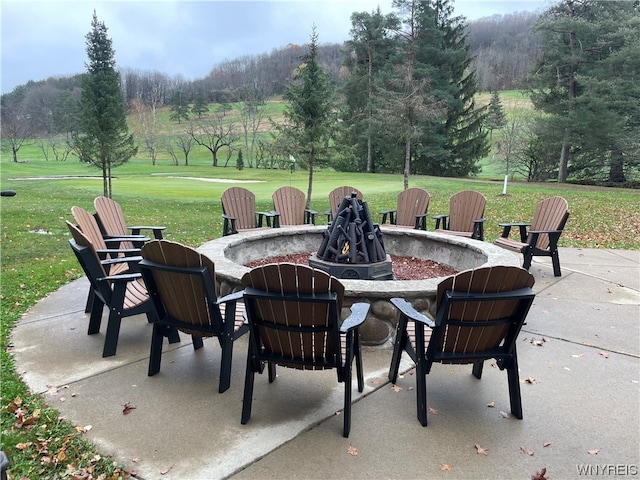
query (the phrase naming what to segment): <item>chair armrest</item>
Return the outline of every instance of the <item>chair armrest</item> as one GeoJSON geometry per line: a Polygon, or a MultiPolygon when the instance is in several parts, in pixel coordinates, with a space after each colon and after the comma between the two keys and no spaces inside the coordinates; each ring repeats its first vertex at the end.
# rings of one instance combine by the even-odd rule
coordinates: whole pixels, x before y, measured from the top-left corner
{"type": "Polygon", "coordinates": [[[223,297],[218,298],[216,302],[218,305],[223,304],[230,301],[236,301],[242,298],[244,294],[244,290],[242,290],[226,295],[223,297]]]}
{"type": "Polygon", "coordinates": [[[432,328],[436,327],[435,326],[435,322],[431,319],[423,314],[417,311],[409,302],[402,298],[395,297],[390,299],[390,302],[400,310],[402,314],[415,321],[418,321],[432,328]]]}
{"type": "Polygon", "coordinates": [[[100,261],[102,265],[110,265],[124,263],[132,263],[137,264],[144,258],[141,256],[127,256],[123,257],[117,257],[100,261]]]}
{"type": "Polygon", "coordinates": [[[275,211],[265,212],[267,211],[260,211],[256,212],[257,222],[257,227],[262,227],[263,218],[266,218],[267,226],[277,228],[279,227],[279,213],[275,211]],[[273,225],[272,224],[272,218],[273,220],[273,225]]]}
{"type": "Polygon", "coordinates": [[[366,317],[370,307],[370,304],[366,303],[354,303],[351,307],[351,313],[343,322],[340,327],[340,331],[343,333],[349,332],[348,331],[358,327],[366,320],[366,317]]]}
{"type": "Polygon", "coordinates": [[[383,216],[382,217],[381,224],[385,224],[387,219],[387,215],[389,218],[389,223],[391,224],[395,224],[395,215],[397,211],[396,209],[391,209],[389,210],[384,210],[379,213],[383,216]]]}
{"type": "Polygon", "coordinates": [[[225,236],[238,233],[236,227],[236,217],[222,213],[223,221],[223,236],[225,236]]]}
{"type": "Polygon", "coordinates": [[[330,209],[324,211],[324,215],[328,216],[327,217],[327,223],[329,223],[332,219],[332,213],[330,209]]]}
{"type": "Polygon", "coordinates": [[[163,238],[162,231],[167,228],[164,226],[131,226],[127,227],[132,231],[132,234],[136,235],[140,234],[140,230],[152,230],[153,232],[154,238],[159,240],[163,238]]]}
{"type": "Polygon", "coordinates": [[[531,236],[531,245],[535,247],[538,241],[539,234],[548,234],[549,238],[549,242],[551,250],[555,250],[558,241],[562,233],[562,230],[538,230],[536,231],[530,231],[529,233],[531,236]]]}
{"type": "Polygon", "coordinates": [[[477,240],[484,241],[484,229],[483,225],[486,220],[486,218],[481,218],[477,219],[472,220],[474,223],[473,230],[471,238],[477,240]]]}
{"type": "Polygon", "coordinates": [[[120,236],[103,235],[104,243],[110,248],[118,248],[118,246],[125,242],[129,242],[133,243],[135,248],[141,248],[142,245],[150,240],[150,238],[145,236],[137,235],[118,235],[120,236]]]}
{"type": "Polygon", "coordinates": [[[431,217],[436,220],[435,229],[437,230],[440,226],[441,221],[442,223],[442,229],[447,230],[447,221],[449,217],[449,214],[438,214],[431,217]]]}
{"type": "Polygon", "coordinates": [[[527,236],[527,227],[531,225],[530,223],[516,222],[509,223],[498,223],[499,226],[503,227],[503,231],[501,235],[502,238],[508,238],[512,227],[519,227],[520,239],[521,243],[526,243],[527,236]]]}
{"type": "Polygon", "coordinates": [[[305,209],[305,218],[304,223],[307,224],[311,224],[315,225],[315,219],[319,212],[309,209],[305,209]]]}
{"type": "Polygon", "coordinates": [[[426,224],[426,220],[427,214],[425,213],[421,213],[423,214],[416,214],[415,219],[415,224],[414,228],[420,230],[425,230],[425,232],[427,228],[426,224]]]}
{"type": "Polygon", "coordinates": [[[114,275],[109,276],[96,278],[96,281],[100,282],[105,281],[117,283],[121,283],[130,282],[134,280],[142,277],[142,273],[124,273],[126,274],[114,275]]]}

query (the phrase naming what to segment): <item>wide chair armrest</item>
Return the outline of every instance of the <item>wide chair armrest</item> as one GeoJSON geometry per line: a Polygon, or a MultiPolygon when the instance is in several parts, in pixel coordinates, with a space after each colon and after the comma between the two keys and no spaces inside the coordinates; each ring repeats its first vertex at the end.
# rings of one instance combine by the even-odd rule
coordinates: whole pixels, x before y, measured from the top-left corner
{"type": "Polygon", "coordinates": [[[305,212],[305,216],[304,223],[307,224],[311,224],[315,225],[316,223],[316,216],[317,216],[319,212],[314,210],[309,209],[305,209],[304,212],[305,212]]]}
{"type": "Polygon", "coordinates": [[[435,228],[436,230],[440,228],[440,224],[442,221],[442,228],[443,230],[447,230],[447,224],[449,216],[449,214],[438,214],[431,217],[436,220],[435,228]]]}
{"type": "Polygon", "coordinates": [[[223,236],[239,233],[237,232],[236,223],[237,219],[233,216],[222,213],[223,221],[223,236]]]}
{"type": "Polygon", "coordinates": [[[155,239],[159,240],[163,239],[163,231],[167,228],[164,226],[129,226],[128,228],[130,229],[133,235],[139,235],[142,230],[152,230],[155,239]]]}
{"type": "Polygon", "coordinates": [[[390,299],[390,302],[399,309],[401,313],[410,319],[416,321],[420,322],[432,328],[436,327],[435,326],[435,322],[431,319],[423,314],[417,311],[409,302],[402,298],[395,297],[390,299]]]}
{"type": "Polygon", "coordinates": [[[140,248],[126,249],[113,249],[110,248],[106,249],[101,249],[95,250],[101,260],[103,260],[108,256],[124,255],[124,257],[140,256],[141,251],[140,248]]]}
{"type": "Polygon", "coordinates": [[[509,238],[511,227],[519,227],[520,239],[521,243],[526,243],[527,233],[527,229],[532,223],[514,222],[510,223],[499,223],[498,226],[503,227],[503,231],[501,235],[502,238],[509,238]]]}
{"type": "Polygon", "coordinates": [[[120,245],[125,242],[129,242],[133,244],[137,248],[141,248],[144,243],[148,242],[151,238],[141,235],[103,235],[104,241],[108,248],[119,248],[119,244],[120,245]]]}
{"type": "Polygon", "coordinates": [[[124,273],[126,274],[113,275],[102,277],[96,278],[96,281],[102,282],[125,283],[131,282],[139,278],[143,278],[141,273],[124,273]]]}
{"type": "Polygon", "coordinates": [[[263,219],[266,218],[266,222],[268,227],[279,228],[279,216],[280,214],[276,211],[273,210],[268,212],[262,211],[256,212],[257,222],[257,227],[262,227],[263,223],[263,219]]]}
{"type": "Polygon", "coordinates": [[[414,228],[418,230],[425,230],[425,232],[427,228],[426,221],[427,214],[425,213],[421,213],[423,214],[416,214],[415,217],[415,223],[414,228]]]}
{"type": "Polygon", "coordinates": [[[389,223],[391,224],[395,224],[395,215],[397,211],[396,209],[391,209],[389,210],[384,210],[379,213],[383,216],[382,217],[381,224],[385,224],[388,216],[389,219],[389,223]]]}
{"type": "Polygon", "coordinates": [[[351,307],[351,313],[342,323],[339,330],[343,333],[349,332],[348,331],[358,327],[366,320],[366,317],[370,307],[370,304],[362,302],[364,303],[354,303],[351,307]]]}
{"type": "Polygon", "coordinates": [[[141,256],[127,256],[123,257],[117,257],[104,260],[101,260],[101,265],[106,266],[123,263],[127,263],[132,264],[137,267],[138,263],[144,258],[141,256]]]}
{"type": "Polygon", "coordinates": [[[216,302],[218,305],[226,303],[230,301],[237,301],[242,298],[244,294],[244,290],[241,290],[218,298],[216,302]]]}

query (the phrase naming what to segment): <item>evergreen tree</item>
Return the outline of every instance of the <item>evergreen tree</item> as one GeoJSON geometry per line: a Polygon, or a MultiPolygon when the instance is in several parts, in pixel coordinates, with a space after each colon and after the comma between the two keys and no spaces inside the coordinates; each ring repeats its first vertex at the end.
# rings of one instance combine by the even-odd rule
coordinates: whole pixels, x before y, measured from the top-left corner
{"type": "Polygon", "coordinates": [[[488,115],[486,120],[486,124],[491,136],[494,129],[499,129],[507,124],[507,120],[501,100],[499,94],[496,89],[492,94],[490,102],[488,108],[488,115]]]}
{"type": "Polygon", "coordinates": [[[535,108],[547,114],[540,121],[541,135],[547,145],[553,145],[558,155],[558,182],[566,182],[571,171],[576,176],[591,179],[608,174],[609,181],[625,181],[625,169],[638,168],[638,144],[640,121],[640,84],[637,80],[640,74],[640,12],[635,8],[633,0],[606,1],[602,0],[563,0],[542,14],[536,26],[542,37],[542,56],[530,78],[531,98],[535,108]]]}
{"type": "Polygon", "coordinates": [[[177,121],[179,125],[183,119],[188,121],[189,117],[189,106],[184,98],[182,90],[177,90],[174,94],[172,99],[169,118],[173,121],[177,121]]]}
{"type": "Polygon", "coordinates": [[[201,118],[203,114],[207,113],[209,110],[208,104],[207,104],[206,100],[202,94],[199,94],[195,97],[193,106],[191,108],[191,113],[192,113],[198,116],[198,118],[201,118]]]}
{"type": "Polygon", "coordinates": [[[89,59],[87,73],[83,76],[80,109],[80,120],[78,130],[72,134],[72,147],[82,161],[94,165],[102,170],[104,196],[111,198],[112,193],[111,178],[112,169],[126,162],[138,152],[132,135],[128,131],[119,74],[115,68],[114,53],[111,40],[107,35],[107,28],[104,23],[99,21],[94,10],[92,22],[92,31],[86,35],[87,54],[89,59]]]}
{"type": "Polygon", "coordinates": [[[236,168],[239,170],[243,170],[244,166],[243,156],[242,154],[242,150],[240,149],[237,156],[236,164],[236,168]]]}
{"type": "Polygon", "coordinates": [[[376,105],[376,98],[380,96],[377,90],[380,75],[384,68],[389,68],[389,58],[395,55],[398,48],[398,41],[393,34],[399,27],[399,20],[394,14],[382,15],[379,8],[371,14],[365,12],[353,13],[351,17],[352,28],[350,32],[352,38],[345,43],[346,52],[344,66],[349,70],[349,75],[342,89],[345,100],[342,114],[345,127],[341,129],[344,142],[352,145],[357,158],[363,158],[364,162],[359,169],[372,173],[376,170],[377,163],[384,161],[383,147],[388,141],[385,128],[375,128],[381,123],[380,112],[376,105]]]}
{"type": "Polygon", "coordinates": [[[285,120],[285,124],[278,128],[284,139],[284,144],[290,145],[290,152],[306,166],[309,172],[306,209],[310,207],[314,169],[322,163],[328,163],[329,142],[334,122],[333,116],[334,104],[334,88],[317,59],[318,36],[314,25],[307,54],[303,58],[303,63],[295,70],[293,81],[287,87],[283,98],[287,103],[283,113],[285,120]]]}

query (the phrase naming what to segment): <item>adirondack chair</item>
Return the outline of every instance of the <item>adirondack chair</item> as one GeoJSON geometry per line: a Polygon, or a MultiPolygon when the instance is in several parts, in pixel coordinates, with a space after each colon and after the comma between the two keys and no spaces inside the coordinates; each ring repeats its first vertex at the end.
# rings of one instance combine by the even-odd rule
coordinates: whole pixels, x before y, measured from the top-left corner
{"type": "Polygon", "coordinates": [[[327,222],[331,221],[335,217],[338,208],[342,200],[346,197],[350,197],[354,191],[357,199],[362,200],[363,196],[362,192],[355,188],[350,186],[340,186],[332,190],[329,194],[329,199],[330,209],[324,212],[327,217],[327,222]]]}
{"type": "Polygon", "coordinates": [[[422,426],[427,426],[426,376],[434,362],[453,364],[473,364],[472,374],[480,380],[484,361],[490,359],[496,359],[498,368],[507,372],[511,412],[517,419],[523,419],[516,348],[516,340],[535,296],[532,287],[535,280],[530,273],[520,267],[494,266],[461,272],[440,282],[436,295],[436,321],[416,311],[409,302],[401,298],[394,298],[390,301],[400,312],[389,375],[390,382],[396,383],[402,353],[407,352],[416,365],[417,416],[422,426]]]}
{"type": "Polygon", "coordinates": [[[351,315],[340,324],[340,316],[345,287],[335,278],[322,271],[302,265],[283,263],[258,267],[245,274],[242,280],[247,317],[250,327],[249,349],[246,372],[241,423],[246,425],[251,415],[255,372],[262,373],[266,361],[270,383],[275,380],[276,365],[306,370],[337,369],[338,382],[345,383],[343,436],[348,438],[351,422],[351,397],[352,363],[355,356],[358,391],[362,392],[364,387],[359,328],[366,318],[369,307],[365,302],[351,305],[351,315]]]}
{"type": "Polygon", "coordinates": [[[249,328],[242,315],[243,310],[241,301],[242,293],[232,294],[222,298],[217,298],[214,263],[210,259],[193,249],[178,243],[162,240],[155,240],[143,245],[140,267],[151,297],[156,315],[153,330],[148,371],[148,375],[152,376],[160,371],[163,339],[181,331],[192,336],[194,351],[203,347],[203,337],[217,337],[222,350],[219,394],[230,388],[233,342],[247,332],[249,328]],[[219,309],[224,305],[224,314],[219,309]]]}
{"type": "Polygon", "coordinates": [[[129,234],[136,235],[140,235],[142,230],[152,230],[155,239],[163,239],[163,231],[167,227],[161,226],[128,226],[125,219],[121,206],[115,201],[107,197],[99,196],[94,199],[94,207],[96,211],[97,220],[103,235],[121,237],[129,234]]]}
{"type": "Polygon", "coordinates": [[[545,199],[537,204],[531,223],[499,223],[503,230],[501,236],[495,240],[494,244],[511,251],[522,253],[524,257],[523,268],[529,270],[534,255],[551,256],[554,276],[561,276],[560,264],[558,250],[558,242],[569,216],[568,203],[564,198],[557,196],[545,199]],[[519,227],[520,241],[508,238],[512,227],[519,227]],[[526,227],[530,227],[528,233],[526,227]]]}
{"type": "Polygon", "coordinates": [[[385,210],[381,212],[382,217],[381,224],[386,224],[387,218],[389,219],[389,224],[401,227],[407,227],[417,229],[426,230],[426,218],[430,197],[429,193],[423,189],[415,187],[401,191],[397,197],[397,208],[394,210],[385,210]]]}
{"type": "Polygon", "coordinates": [[[478,192],[469,190],[456,193],[450,199],[450,208],[448,214],[440,214],[433,217],[436,221],[435,230],[437,232],[460,236],[478,240],[484,240],[484,211],[486,203],[486,198],[478,192]]]}
{"type": "MultiPolygon", "coordinates": [[[[129,263],[138,263],[142,258],[138,256],[115,257],[109,260],[101,261],[94,245],[87,235],[70,222],[66,221],[67,226],[72,236],[69,242],[73,251],[90,283],[90,289],[93,293],[88,331],[89,335],[99,333],[104,305],[108,307],[109,314],[102,356],[108,357],[116,354],[118,340],[122,318],[142,314],[146,314],[148,321],[152,322],[155,318],[152,304],[140,272],[114,274],[114,267],[108,273],[105,267],[129,263]]],[[[179,337],[173,336],[171,342],[179,341],[179,337]]]]}
{"type": "Polygon", "coordinates": [[[224,191],[221,198],[223,213],[223,236],[234,234],[241,232],[258,228],[263,228],[263,219],[266,219],[267,227],[271,227],[273,222],[275,225],[277,214],[276,212],[256,212],[255,195],[250,191],[241,187],[232,187],[224,191]]]}
{"type": "Polygon", "coordinates": [[[307,224],[315,224],[316,211],[304,208],[306,199],[304,192],[294,187],[288,186],[278,188],[272,195],[275,213],[279,214],[275,217],[276,227],[283,226],[291,226],[307,224]]]}
{"type": "MultiPolygon", "coordinates": [[[[139,235],[128,235],[120,237],[103,236],[99,226],[95,217],[83,208],[74,205],[71,209],[72,215],[77,226],[82,232],[91,242],[95,249],[98,255],[100,260],[107,260],[112,258],[139,255],[140,251],[139,247],[150,238],[139,235]]],[[[136,262],[114,262],[116,263],[103,262],[103,267],[109,275],[116,275],[124,273],[139,272],[136,262]]],[[[88,313],[92,310],[92,305],[94,294],[94,290],[90,289],[86,303],[85,312],[88,313]]]]}

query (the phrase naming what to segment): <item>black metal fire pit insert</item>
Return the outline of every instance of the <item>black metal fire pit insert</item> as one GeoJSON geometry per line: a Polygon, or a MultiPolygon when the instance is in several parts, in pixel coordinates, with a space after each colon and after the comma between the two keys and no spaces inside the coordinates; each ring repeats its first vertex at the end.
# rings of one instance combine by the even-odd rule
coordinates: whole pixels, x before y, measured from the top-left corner
{"type": "Polygon", "coordinates": [[[309,258],[310,266],[320,269],[338,278],[349,279],[393,280],[391,257],[385,253],[381,230],[372,220],[367,203],[356,198],[356,194],[352,193],[351,197],[346,196],[339,205],[335,217],[329,224],[327,229],[323,234],[323,239],[318,251],[309,258]]]}

